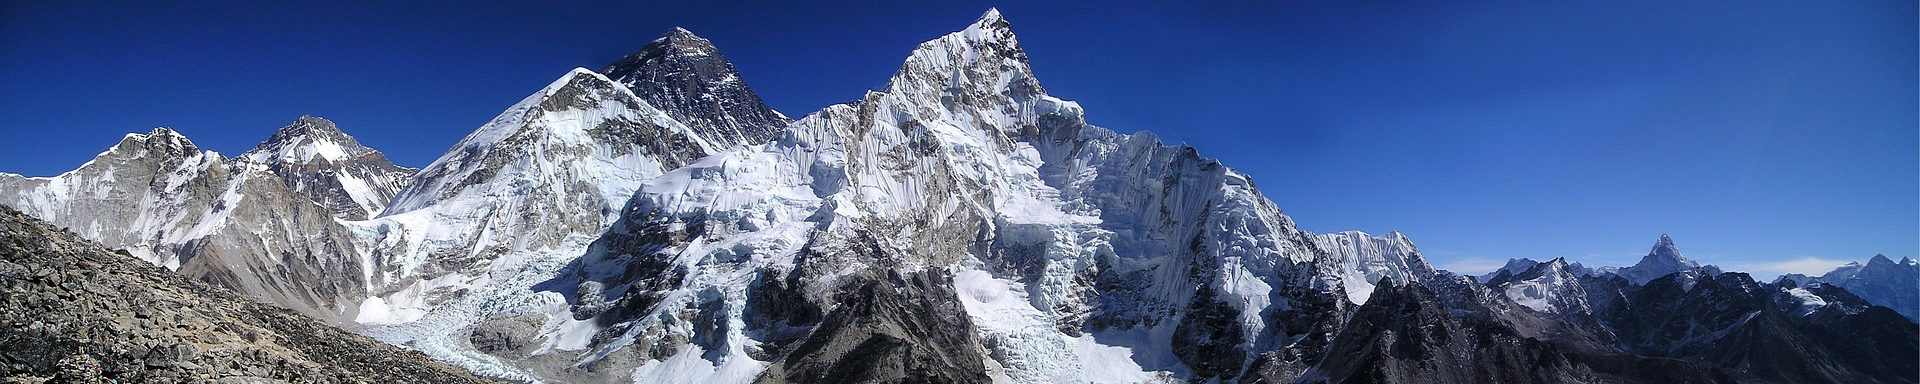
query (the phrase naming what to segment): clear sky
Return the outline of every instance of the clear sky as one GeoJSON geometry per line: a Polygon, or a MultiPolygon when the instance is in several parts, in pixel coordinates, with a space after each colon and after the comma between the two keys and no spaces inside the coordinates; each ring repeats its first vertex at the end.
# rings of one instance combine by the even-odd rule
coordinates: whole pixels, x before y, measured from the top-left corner
{"type": "MultiPolygon", "coordinates": [[[[1512,257],[1566,257],[1591,264],[1630,264],[1666,232],[1694,259],[1758,273],[1815,272],[1878,253],[1907,257],[1920,248],[1920,84],[1915,2],[1871,1],[1657,1],[1572,5],[1555,2],[1348,2],[1338,5],[1027,3],[1001,5],[1049,92],[1084,104],[1094,124],[1184,142],[1247,173],[1305,229],[1406,232],[1440,267],[1479,274],[1512,257]]],[[[0,2],[0,171],[48,176],[77,166],[127,133],[171,125],[205,148],[236,155],[301,114],[322,115],[403,165],[422,166],[502,109],[575,67],[599,68],[678,24],[712,40],[771,105],[794,117],[879,87],[915,45],[966,25],[993,4],[723,2],[643,5],[518,2],[450,7],[427,3],[357,6],[236,3],[0,2]]]]}

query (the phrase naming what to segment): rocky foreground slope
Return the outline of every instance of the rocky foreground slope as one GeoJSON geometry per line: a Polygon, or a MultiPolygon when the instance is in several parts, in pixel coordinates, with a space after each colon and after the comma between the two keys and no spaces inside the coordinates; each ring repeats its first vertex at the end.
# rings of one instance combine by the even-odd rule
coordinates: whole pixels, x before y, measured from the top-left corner
{"type": "Polygon", "coordinates": [[[224,289],[213,288],[54,227],[8,207],[0,206],[0,309],[0,363],[0,382],[329,382],[469,383],[486,381],[430,360],[426,356],[336,329],[308,317],[245,299],[224,289]]]}

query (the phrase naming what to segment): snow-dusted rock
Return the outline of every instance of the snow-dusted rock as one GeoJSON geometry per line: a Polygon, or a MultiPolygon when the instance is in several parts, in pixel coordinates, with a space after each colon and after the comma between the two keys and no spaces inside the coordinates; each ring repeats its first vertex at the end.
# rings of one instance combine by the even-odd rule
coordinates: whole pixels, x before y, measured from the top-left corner
{"type": "Polygon", "coordinates": [[[1703,266],[1683,256],[1669,236],[1663,234],[1649,253],[1633,266],[1618,269],[1616,273],[1636,285],[1643,285],[1654,279],[1675,273],[1686,274],[1685,280],[1690,281],[1719,274],[1719,268],[1710,265],[1703,266]]]}
{"type": "Polygon", "coordinates": [[[600,73],[626,86],[643,100],[691,128],[721,148],[763,143],[776,138],[790,121],[787,117],[769,108],[747,84],[711,42],[677,26],[639,50],[605,67],[600,73]]]}
{"type": "Polygon", "coordinates": [[[1317,246],[1328,253],[1321,265],[1331,267],[1333,273],[1340,278],[1350,301],[1355,304],[1364,304],[1374,288],[1373,284],[1384,277],[1401,285],[1425,281],[1437,274],[1405,235],[1396,231],[1376,237],[1357,230],[1318,235],[1314,239],[1317,246]]]}
{"type": "Polygon", "coordinates": [[[1875,255],[1865,264],[1849,263],[1817,278],[1806,278],[1790,279],[1787,275],[1781,278],[1793,280],[1803,286],[1814,283],[1824,283],[1840,287],[1872,304],[1888,307],[1911,320],[1920,319],[1920,263],[1910,258],[1904,258],[1896,262],[1883,255],[1875,255]]]}
{"type": "MultiPolygon", "coordinates": [[[[286,174],[276,173],[276,163],[253,157],[228,159],[215,152],[199,150],[191,141],[171,129],[157,128],[146,134],[128,134],[121,142],[75,170],[57,176],[29,178],[0,174],[0,201],[112,247],[122,247],[141,258],[199,280],[226,286],[249,296],[328,321],[349,317],[354,298],[363,295],[369,282],[363,277],[372,266],[355,256],[351,234],[331,216],[336,212],[285,184],[286,174]]],[[[329,163],[317,165],[315,183],[346,172],[334,172],[329,163]]],[[[258,149],[250,153],[268,153],[268,149],[258,149]]]]}
{"type": "Polygon", "coordinates": [[[394,165],[380,152],[365,146],[338,129],[332,121],[313,116],[302,116],[294,122],[278,130],[259,146],[238,156],[238,160],[266,166],[290,188],[329,209],[335,217],[346,220],[364,220],[380,213],[388,202],[408,183],[415,170],[394,165]]]}

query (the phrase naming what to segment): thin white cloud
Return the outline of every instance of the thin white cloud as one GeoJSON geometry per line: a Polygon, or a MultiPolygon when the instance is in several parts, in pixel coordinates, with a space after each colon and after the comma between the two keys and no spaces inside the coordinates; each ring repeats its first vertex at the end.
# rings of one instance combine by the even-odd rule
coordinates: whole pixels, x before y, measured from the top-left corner
{"type": "Polygon", "coordinates": [[[1852,260],[1831,259],[1817,257],[1799,257],[1801,258],[1770,261],[1729,263],[1721,266],[1727,270],[1750,273],[1756,280],[1770,281],[1773,277],[1790,273],[1798,273],[1813,276],[1819,276],[1847,263],[1852,260]]]}
{"type": "Polygon", "coordinates": [[[1479,276],[1493,271],[1505,266],[1506,260],[1483,258],[1453,258],[1442,262],[1436,265],[1436,268],[1453,272],[1458,274],[1470,276],[1479,276]]]}

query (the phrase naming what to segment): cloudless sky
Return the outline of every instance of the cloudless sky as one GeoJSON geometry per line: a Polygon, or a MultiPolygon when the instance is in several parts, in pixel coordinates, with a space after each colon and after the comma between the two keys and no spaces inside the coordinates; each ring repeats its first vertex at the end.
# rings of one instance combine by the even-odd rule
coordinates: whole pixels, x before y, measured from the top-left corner
{"type": "MultiPolygon", "coordinates": [[[[1151,131],[1253,175],[1264,192],[1308,230],[1404,231],[1442,268],[1481,274],[1511,257],[1568,258],[1598,265],[1630,265],[1665,232],[1693,259],[1758,273],[1821,272],[1844,260],[1915,255],[1920,245],[1920,84],[1915,1],[1539,2],[1340,2],[1336,4],[1142,4],[1078,2],[1000,4],[1049,93],[1083,103],[1092,122],[1124,132],[1151,131]]],[[[509,105],[577,66],[598,69],[677,25],[711,39],[772,106],[795,117],[880,87],[916,44],[963,27],[994,4],[729,2],[642,4],[512,2],[492,3],[333,4],[120,2],[0,2],[0,171],[49,176],[79,165],[129,132],[172,126],[205,148],[236,155],[303,113],[324,116],[402,165],[421,167],[509,105]]]]}

